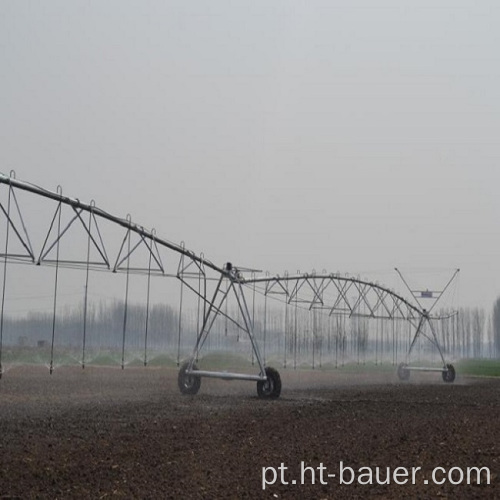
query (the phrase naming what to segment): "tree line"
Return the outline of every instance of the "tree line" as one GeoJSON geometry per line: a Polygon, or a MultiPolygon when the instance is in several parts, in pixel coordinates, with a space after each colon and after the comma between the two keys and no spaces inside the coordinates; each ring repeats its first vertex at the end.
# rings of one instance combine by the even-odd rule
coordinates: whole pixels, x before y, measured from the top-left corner
{"type": "MultiPolygon", "coordinates": [[[[147,344],[152,349],[172,349],[178,345],[180,332],[182,346],[191,349],[201,322],[199,311],[184,311],[180,317],[179,311],[166,304],[154,304],[148,308],[143,304],[126,304],[122,301],[89,303],[86,312],[82,308],[67,308],[57,313],[55,320],[52,313],[32,312],[23,317],[4,317],[3,343],[13,345],[36,346],[51,344],[53,334],[56,346],[79,347],[84,342],[90,348],[104,348],[115,349],[125,342],[126,348],[141,349],[147,344]]],[[[406,353],[416,328],[406,321],[324,315],[319,311],[297,310],[285,312],[281,310],[256,311],[254,332],[263,350],[271,355],[282,355],[284,360],[311,359],[313,364],[322,358],[397,362],[406,353]]],[[[454,359],[500,357],[500,296],[489,315],[481,308],[460,308],[457,314],[439,311],[445,319],[432,321],[440,345],[447,356],[454,359]]],[[[206,346],[210,349],[234,349],[246,338],[226,318],[218,317],[206,346]]],[[[232,310],[231,315],[237,318],[237,312],[232,310]]]]}

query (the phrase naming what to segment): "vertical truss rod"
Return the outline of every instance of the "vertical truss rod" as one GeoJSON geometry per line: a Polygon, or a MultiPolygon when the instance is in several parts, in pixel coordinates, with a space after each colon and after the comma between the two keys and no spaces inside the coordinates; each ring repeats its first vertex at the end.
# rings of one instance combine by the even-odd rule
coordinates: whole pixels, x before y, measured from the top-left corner
{"type": "Polygon", "coordinates": [[[11,195],[11,189],[9,189],[8,200],[8,208],[6,235],[3,274],[2,296],[0,316],[0,379],[2,378],[3,370],[2,362],[3,340],[4,318],[5,301],[6,291],[7,265],[7,260],[9,240],[10,217],[11,195]]]}
{"type": "Polygon", "coordinates": [[[213,323],[217,317],[217,313],[222,305],[227,296],[229,291],[227,290],[223,292],[223,296],[218,306],[215,306],[215,302],[220,291],[222,282],[224,278],[224,274],[221,274],[206,314],[204,316],[202,325],[198,333],[196,343],[189,363],[188,370],[192,370],[194,362],[198,357],[202,344],[203,339],[209,332],[213,323]],[[210,322],[210,316],[215,308],[215,313],[210,322]]]}
{"type": "MultiPolygon", "coordinates": [[[[260,352],[258,345],[255,340],[253,330],[254,326],[250,315],[247,302],[244,293],[241,282],[238,279],[236,282],[238,285],[241,296],[241,298],[238,294],[238,290],[234,289],[239,308],[242,314],[245,325],[244,329],[248,335],[251,342],[252,348],[257,360],[259,367],[261,376],[265,376],[265,369],[260,352]]],[[[234,281],[233,286],[234,288],[234,281]]]]}

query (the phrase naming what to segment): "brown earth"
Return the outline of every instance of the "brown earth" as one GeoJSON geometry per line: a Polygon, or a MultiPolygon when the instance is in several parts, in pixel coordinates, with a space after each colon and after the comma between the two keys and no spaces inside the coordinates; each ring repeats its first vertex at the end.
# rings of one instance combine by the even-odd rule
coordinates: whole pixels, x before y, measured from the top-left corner
{"type": "MultiPolygon", "coordinates": [[[[51,376],[45,367],[12,367],[0,381],[0,498],[333,498],[439,498],[500,498],[499,472],[500,458],[500,381],[491,379],[459,379],[453,384],[444,384],[435,373],[412,376],[411,383],[399,383],[393,375],[357,375],[336,371],[324,372],[280,370],[283,381],[282,397],[277,401],[258,400],[254,383],[203,379],[200,393],[194,397],[179,394],[176,370],[153,368],[58,368],[51,376]],[[385,478],[386,468],[407,467],[410,471],[408,484],[398,486],[391,475],[389,485],[339,484],[340,461],[363,481],[358,468],[379,466],[385,478]],[[432,484],[431,471],[438,466],[448,469],[452,467],[489,467],[492,483],[475,485],[432,484]],[[278,474],[276,483],[262,490],[263,467],[276,467],[278,474]],[[316,468],[315,484],[311,484],[311,470],[305,472],[305,484],[301,484],[301,462],[316,468]],[[411,467],[422,467],[416,474],[416,484],[411,484],[411,467]],[[283,463],[284,480],[290,484],[281,484],[278,467],[283,463]],[[318,466],[326,467],[321,485],[318,466]]],[[[265,478],[273,480],[272,469],[268,469],[265,478]]],[[[346,468],[343,479],[351,479],[346,468]]],[[[436,479],[446,477],[441,470],[436,479]]]]}

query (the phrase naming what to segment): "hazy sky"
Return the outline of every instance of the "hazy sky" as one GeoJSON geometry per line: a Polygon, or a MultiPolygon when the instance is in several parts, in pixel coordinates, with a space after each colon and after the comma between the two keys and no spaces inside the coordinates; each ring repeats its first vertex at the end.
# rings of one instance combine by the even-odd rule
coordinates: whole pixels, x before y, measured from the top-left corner
{"type": "Polygon", "coordinates": [[[460,305],[490,305],[500,292],[500,63],[500,4],[496,1],[313,0],[303,1],[29,1],[1,0],[0,5],[0,172],[16,169],[17,177],[54,190],[59,183],[67,195],[90,201],[116,215],[132,214],[133,220],[176,242],[184,240],[187,247],[221,265],[226,261],[279,273],[325,269],[369,276],[393,284],[395,265],[409,273],[434,272],[450,276],[460,266],[460,305]]]}

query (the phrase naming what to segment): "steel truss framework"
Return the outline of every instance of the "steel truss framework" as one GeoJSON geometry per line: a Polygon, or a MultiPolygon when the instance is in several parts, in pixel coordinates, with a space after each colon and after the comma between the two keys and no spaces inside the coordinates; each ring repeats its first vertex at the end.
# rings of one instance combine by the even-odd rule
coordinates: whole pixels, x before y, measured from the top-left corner
{"type": "MultiPolygon", "coordinates": [[[[424,336],[437,348],[442,361],[443,380],[451,382],[454,378],[453,366],[446,364],[433,324],[438,318],[422,307],[413,291],[414,303],[382,285],[352,277],[325,273],[270,275],[258,276],[255,271],[248,272],[229,263],[221,267],[185,248],[183,243],[178,245],[159,237],[154,230],[148,230],[132,221],[131,217],[119,218],[97,207],[93,201],[87,204],[77,199],[64,196],[60,187],[54,192],[17,179],[12,171],[9,176],[0,173],[0,183],[6,190],[0,201],[0,212],[4,219],[4,247],[0,249],[0,256],[3,260],[3,275],[0,320],[0,378],[2,373],[2,354],[5,302],[7,290],[8,264],[17,263],[55,266],[54,303],[50,370],[52,374],[59,268],[77,268],[85,271],[87,283],[90,270],[102,270],[126,274],[124,337],[129,280],[130,273],[148,275],[147,302],[149,312],[150,277],[154,275],[177,279],[181,282],[180,299],[181,312],[184,287],[194,293],[202,307],[201,322],[191,356],[179,371],[179,387],[182,392],[195,393],[199,389],[201,377],[210,377],[256,381],[259,395],[263,397],[278,397],[281,387],[279,375],[275,370],[266,366],[254,333],[255,311],[251,311],[246,297],[258,293],[264,298],[266,308],[268,299],[278,300],[290,306],[321,312],[328,316],[336,315],[408,321],[416,329],[407,356],[408,360],[418,338],[424,336]],[[197,370],[196,362],[216,320],[220,316],[231,322],[249,338],[259,370],[258,375],[197,370]],[[23,207],[19,200],[19,191],[50,200],[53,204],[53,211],[41,247],[35,251],[25,221],[23,207]],[[61,244],[76,226],[86,236],[86,243],[82,258],[65,258],[61,253],[61,244]],[[122,234],[118,250],[112,250],[106,240],[106,234],[102,228],[104,220],[121,229],[122,234]],[[230,297],[237,303],[236,314],[223,307],[230,297]],[[140,251],[147,256],[139,265],[133,264],[133,257],[140,251]]],[[[411,369],[423,369],[402,363],[398,371],[400,378],[407,379],[411,369]]],[[[84,353],[88,295],[86,285],[84,307],[84,353]]],[[[181,313],[179,319],[179,346],[182,332],[181,313]]],[[[122,369],[124,366],[124,338],[122,354],[122,369]]],[[[145,345],[145,365],[147,351],[145,345]]]]}

